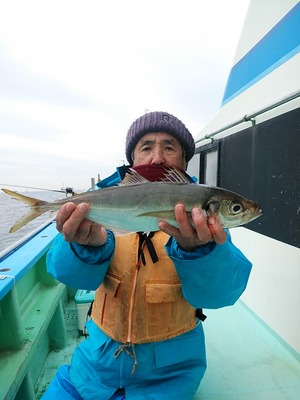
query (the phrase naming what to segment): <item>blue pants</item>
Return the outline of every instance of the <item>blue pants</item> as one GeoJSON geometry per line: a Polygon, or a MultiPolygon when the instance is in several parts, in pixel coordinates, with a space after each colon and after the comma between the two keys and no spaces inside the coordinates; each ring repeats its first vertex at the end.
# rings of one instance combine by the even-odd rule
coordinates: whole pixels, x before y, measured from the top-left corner
{"type": "Polygon", "coordinates": [[[123,399],[130,400],[191,400],[196,392],[206,369],[204,338],[202,326],[198,325],[194,330],[172,339],[161,342],[142,344],[127,348],[109,338],[105,334],[101,339],[99,336],[93,337],[93,330],[91,325],[88,329],[90,335],[88,339],[80,344],[74,352],[71,365],[61,367],[41,400],[91,400],[95,399],[108,400],[119,400],[123,399]],[[123,392],[117,389],[125,388],[125,397],[123,392]]]}
{"type": "MultiPolygon", "coordinates": [[[[59,369],[55,377],[49,386],[47,391],[42,398],[44,400],[49,400],[53,399],[58,400],[62,399],[65,400],[83,400],[75,388],[70,381],[69,374],[70,365],[62,365],[59,369]]],[[[125,400],[125,394],[124,390],[118,389],[109,400],[125,400]]]]}

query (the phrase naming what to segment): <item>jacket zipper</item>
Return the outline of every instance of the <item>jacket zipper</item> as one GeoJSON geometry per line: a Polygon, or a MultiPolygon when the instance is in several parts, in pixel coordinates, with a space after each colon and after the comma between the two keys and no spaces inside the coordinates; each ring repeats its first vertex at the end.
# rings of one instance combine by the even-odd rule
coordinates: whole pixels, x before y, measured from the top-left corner
{"type": "Polygon", "coordinates": [[[132,336],[131,338],[132,332],[132,321],[133,309],[135,298],[136,291],[137,285],[138,276],[141,262],[139,261],[137,265],[136,265],[133,282],[130,298],[129,305],[128,323],[127,336],[127,343],[131,343],[132,341],[132,336]]]}

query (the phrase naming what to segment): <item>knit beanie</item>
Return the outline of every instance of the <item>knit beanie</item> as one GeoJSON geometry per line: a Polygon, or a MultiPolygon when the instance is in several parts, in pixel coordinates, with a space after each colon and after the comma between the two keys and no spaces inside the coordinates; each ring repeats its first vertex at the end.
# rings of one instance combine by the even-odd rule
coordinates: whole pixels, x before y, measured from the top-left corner
{"type": "Polygon", "coordinates": [[[126,156],[129,163],[131,166],[133,164],[132,153],[137,143],[144,134],[155,132],[161,132],[168,133],[175,137],[182,145],[185,151],[185,158],[187,163],[192,158],[195,152],[195,145],[194,140],[190,132],[180,120],[167,112],[156,111],[154,112],[148,112],[133,122],[127,133],[126,142],[126,156]]]}

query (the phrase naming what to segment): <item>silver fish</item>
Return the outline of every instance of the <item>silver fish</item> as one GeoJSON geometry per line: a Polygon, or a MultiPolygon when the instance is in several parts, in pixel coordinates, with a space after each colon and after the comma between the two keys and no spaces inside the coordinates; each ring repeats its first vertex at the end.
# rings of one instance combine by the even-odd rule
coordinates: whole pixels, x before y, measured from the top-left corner
{"type": "Polygon", "coordinates": [[[149,231],[158,231],[158,222],[163,220],[174,226],[178,226],[173,213],[176,204],[181,203],[185,205],[190,222],[191,220],[191,208],[196,207],[201,208],[207,217],[212,215],[216,216],[224,228],[231,228],[246,224],[262,215],[262,211],[257,203],[225,189],[192,183],[187,178],[182,172],[173,168],[166,172],[165,178],[158,182],[150,182],[131,168],[121,183],[117,186],[87,192],[73,196],[73,197],[52,202],[48,202],[22,195],[16,192],[5,189],[1,189],[6,193],[14,198],[27,204],[31,207],[30,212],[26,214],[10,229],[10,233],[15,232],[32,220],[46,212],[59,210],[62,205],[70,201],[76,204],[85,202],[91,206],[86,218],[109,229],[126,232],[149,231]]]}

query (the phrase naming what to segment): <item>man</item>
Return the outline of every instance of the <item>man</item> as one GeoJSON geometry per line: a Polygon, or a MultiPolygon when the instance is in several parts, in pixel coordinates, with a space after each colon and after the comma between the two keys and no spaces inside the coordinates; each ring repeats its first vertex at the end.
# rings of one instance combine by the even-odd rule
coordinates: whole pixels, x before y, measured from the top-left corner
{"type": "MultiPolygon", "coordinates": [[[[207,218],[198,207],[192,210],[192,226],[188,219],[184,204],[176,204],[174,211],[178,227],[171,226],[163,220],[158,223],[158,230],[147,234],[142,232],[115,237],[112,232],[85,219],[89,206],[85,204],[66,203],[56,217],[57,228],[61,234],[48,255],[48,272],[71,287],[96,290],[91,319],[88,323],[89,338],[78,346],[73,355],[71,366],[62,366],[44,396],[44,400],[57,398],[70,399],[170,399],[187,400],[193,398],[206,369],[205,345],[200,309],[222,307],[234,304],[245,289],[252,265],[231,242],[230,237],[214,216],[207,218]]],[[[183,123],[175,117],[165,112],[152,112],[139,117],[131,126],[126,137],[126,156],[130,166],[151,181],[160,180],[169,167],[185,170],[195,150],[193,137],[183,123]]],[[[124,172],[121,167],[116,174],[100,183],[101,188],[113,184],[121,179],[124,172]]]]}

